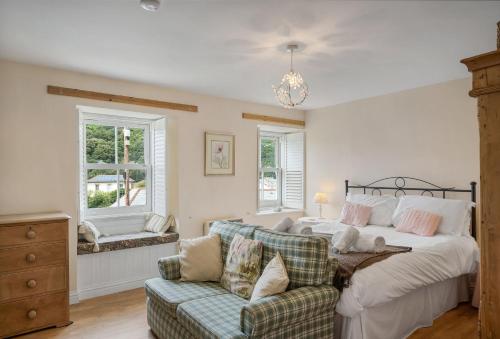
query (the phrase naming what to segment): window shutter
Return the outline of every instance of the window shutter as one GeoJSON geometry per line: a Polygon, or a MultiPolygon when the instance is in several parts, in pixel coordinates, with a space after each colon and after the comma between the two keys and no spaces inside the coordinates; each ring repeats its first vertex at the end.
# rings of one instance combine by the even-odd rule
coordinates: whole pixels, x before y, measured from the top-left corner
{"type": "Polygon", "coordinates": [[[289,133],[284,136],[284,154],[283,175],[283,206],[289,208],[304,209],[304,135],[303,131],[298,133],[289,133]]]}
{"type": "Polygon", "coordinates": [[[167,216],[167,169],[167,142],[166,123],[166,119],[160,119],[152,123],[152,168],[152,186],[153,190],[152,194],[153,198],[153,212],[163,216],[167,216]]]}
{"type": "Polygon", "coordinates": [[[80,169],[79,173],[80,177],[80,199],[79,203],[80,205],[78,223],[81,223],[85,218],[84,212],[87,198],[87,194],[86,183],[87,181],[86,176],[86,172],[84,164],[84,158],[86,150],[85,133],[85,127],[83,119],[80,116],[79,134],[80,146],[79,159],[80,169]]]}

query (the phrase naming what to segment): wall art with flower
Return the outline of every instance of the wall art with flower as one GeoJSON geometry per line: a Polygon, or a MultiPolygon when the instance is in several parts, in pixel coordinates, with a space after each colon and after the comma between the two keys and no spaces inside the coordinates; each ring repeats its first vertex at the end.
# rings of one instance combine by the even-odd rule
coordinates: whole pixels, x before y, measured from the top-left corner
{"type": "Polygon", "coordinates": [[[235,155],[234,144],[235,139],[234,135],[230,135],[205,132],[205,175],[235,175],[234,160],[234,153],[235,155]]]}

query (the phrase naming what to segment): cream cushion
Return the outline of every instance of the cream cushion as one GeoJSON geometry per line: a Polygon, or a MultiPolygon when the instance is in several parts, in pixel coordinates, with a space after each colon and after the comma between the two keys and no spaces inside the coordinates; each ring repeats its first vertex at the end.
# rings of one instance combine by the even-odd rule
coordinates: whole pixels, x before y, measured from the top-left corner
{"type": "Polygon", "coordinates": [[[167,219],[164,217],[160,215],[156,214],[152,214],[151,216],[145,225],[144,230],[146,231],[158,233],[164,233],[167,229],[168,228],[167,223],[167,219]]]}
{"type": "Polygon", "coordinates": [[[268,263],[264,269],[262,274],[258,280],[254,288],[250,301],[251,302],[255,301],[264,297],[284,292],[289,284],[289,279],[287,273],[286,268],[279,252],[277,252],[275,257],[268,263]]]}
{"type": "Polygon", "coordinates": [[[82,235],[85,240],[91,243],[94,243],[94,247],[93,251],[98,252],[99,250],[98,239],[101,235],[100,231],[98,229],[92,222],[88,221],[82,221],[82,222],[78,230],[78,233],[82,235]]]}
{"type": "Polygon", "coordinates": [[[179,241],[179,254],[181,281],[219,281],[222,274],[223,266],[221,248],[221,239],[219,233],[192,239],[184,239],[179,241]]]}

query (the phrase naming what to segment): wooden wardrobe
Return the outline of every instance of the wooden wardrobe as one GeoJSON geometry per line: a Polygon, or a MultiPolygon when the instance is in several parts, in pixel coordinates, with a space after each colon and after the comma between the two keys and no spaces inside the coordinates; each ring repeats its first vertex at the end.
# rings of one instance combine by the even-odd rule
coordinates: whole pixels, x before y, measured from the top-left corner
{"type": "Polygon", "coordinates": [[[497,50],[462,60],[473,76],[472,89],[468,94],[478,99],[478,112],[480,139],[481,224],[479,229],[481,257],[481,265],[480,269],[481,281],[480,320],[480,338],[500,338],[500,21],[498,25],[497,50]]]}

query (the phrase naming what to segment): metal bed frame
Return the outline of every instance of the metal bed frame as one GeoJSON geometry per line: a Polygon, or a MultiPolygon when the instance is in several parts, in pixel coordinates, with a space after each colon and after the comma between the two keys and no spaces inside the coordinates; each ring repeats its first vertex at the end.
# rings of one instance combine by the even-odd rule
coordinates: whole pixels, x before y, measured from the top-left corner
{"type": "MultiPolygon", "coordinates": [[[[406,191],[415,191],[420,192],[421,195],[427,195],[434,196],[434,192],[441,193],[443,199],[446,199],[446,192],[470,193],[472,202],[476,203],[476,187],[477,183],[473,181],[470,184],[470,189],[458,189],[454,187],[442,187],[421,179],[410,177],[399,176],[395,177],[389,177],[377,180],[365,185],[360,185],[350,184],[349,180],[345,180],[345,194],[349,194],[349,189],[362,189],[364,194],[366,194],[368,190],[372,195],[377,192],[382,196],[382,191],[389,190],[394,192],[394,196],[406,195],[406,191]],[[427,186],[425,187],[417,187],[407,186],[407,180],[413,182],[417,183],[421,186],[427,186]],[[387,183],[393,181],[392,186],[387,183]]],[[[472,207],[471,218],[471,235],[476,239],[476,216],[475,207],[472,207]]]]}

